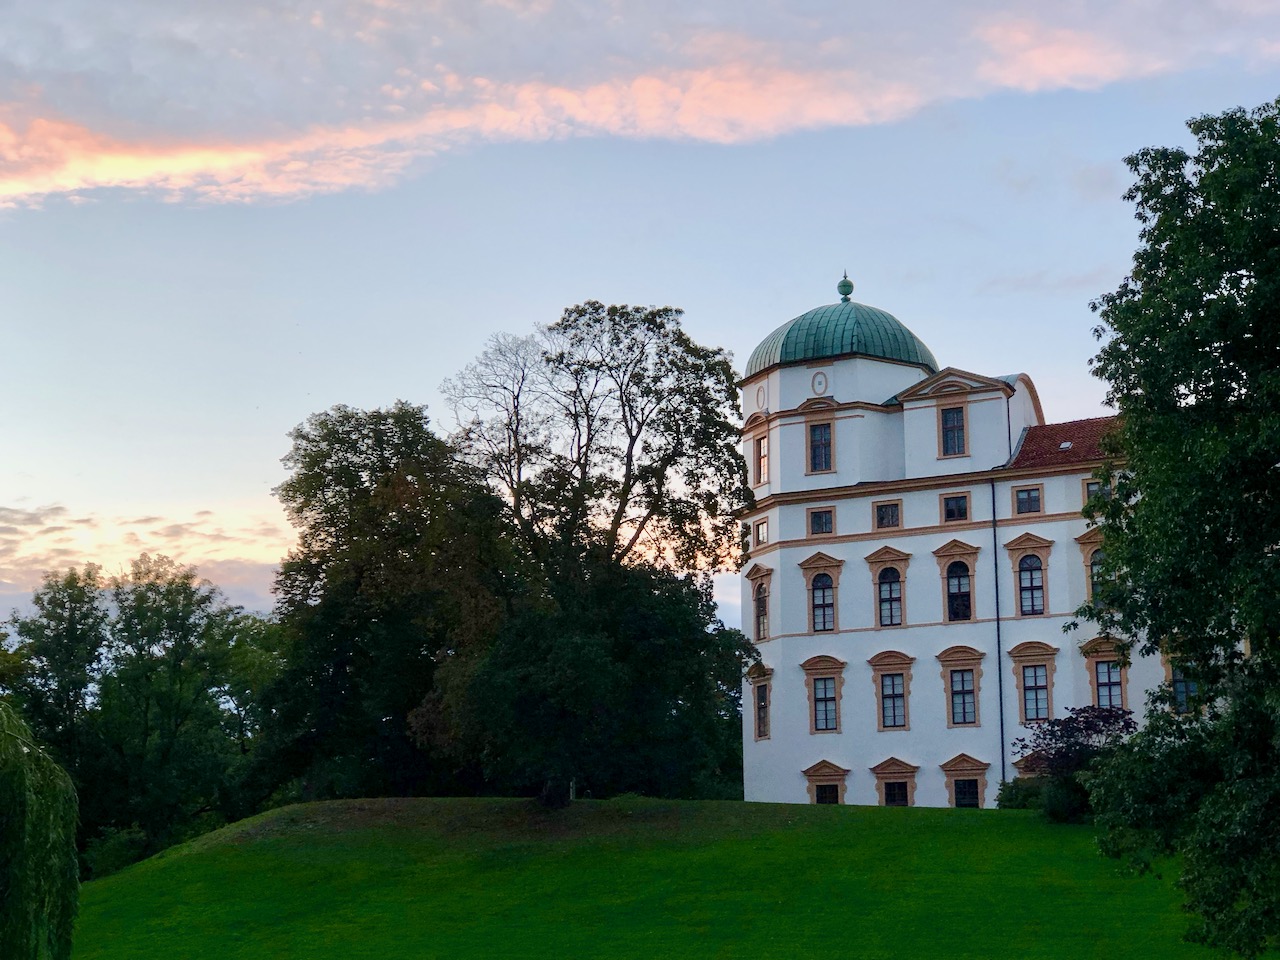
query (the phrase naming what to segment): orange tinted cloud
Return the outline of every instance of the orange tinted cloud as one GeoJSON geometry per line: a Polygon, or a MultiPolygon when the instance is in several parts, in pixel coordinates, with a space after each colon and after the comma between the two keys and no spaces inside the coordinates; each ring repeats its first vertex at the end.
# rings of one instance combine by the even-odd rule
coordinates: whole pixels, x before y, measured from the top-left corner
{"type": "Polygon", "coordinates": [[[45,117],[0,123],[0,203],[19,203],[54,194],[74,194],[101,187],[146,188],[222,201],[288,196],[385,184],[416,159],[473,140],[540,140],[590,134],[689,139],[733,143],[825,126],[881,122],[906,115],[922,103],[921,94],[903,85],[871,83],[851,72],[806,73],[736,64],[728,66],[637,77],[576,88],[545,83],[499,84],[480,78],[445,77],[445,84],[472,102],[438,106],[414,117],[314,127],[289,138],[195,143],[117,139],[73,122],[45,117]]]}

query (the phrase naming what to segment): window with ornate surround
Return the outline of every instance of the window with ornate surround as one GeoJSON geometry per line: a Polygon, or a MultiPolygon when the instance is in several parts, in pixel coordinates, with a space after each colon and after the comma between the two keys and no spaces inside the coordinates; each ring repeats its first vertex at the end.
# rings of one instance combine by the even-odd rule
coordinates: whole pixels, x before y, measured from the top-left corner
{"type": "Polygon", "coordinates": [[[808,659],[800,665],[805,674],[809,705],[810,734],[840,734],[841,724],[841,702],[846,662],[830,656],[820,655],[808,659]]]}
{"type": "Polygon", "coordinates": [[[1048,574],[1048,563],[1053,542],[1028,532],[1008,542],[1004,545],[1009,554],[1013,570],[1016,601],[1015,609],[1018,618],[1047,615],[1049,611],[1048,574]]]}
{"type": "Polygon", "coordinates": [[[1020,724],[1024,725],[1041,722],[1053,718],[1053,681],[1059,649],[1041,641],[1026,641],[1015,646],[1009,651],[1018,694],[1020,724]]]}
{"type": "Polygon", "coordinates": [[[1014,486],[1011,492],[1013,516],[1034,515],[1043,513],[1044,489],[1043,484],[1014,486]]]}
{"type": "Polygon", "coordinates": [[[806,509],[806,527],[809,537],[816,538],[834,536],[836,532],[835,516],[836,512],[834,506],[826,506],[806,509]]]}
{"type": "Polygon", "coordinates": [[[806,475],[835,472],[835,447],[834,420],[830,419],[818,420],[806,419],[806,475]]]}
{"type": "Polygon", "coordinates": [[[966,492],[953,492],[939,495],[939,510],[940,522],[944,524],[968,522],[970,518],[970,494],[966,492]]]}
{"type": "Polygon", "coordinates": [[[964,752],[940,765],[946,779],[949,805],[953,807],[970,806],[980,808],[984,805],[987,783],[986,774],[991,764],[980,761],[964,752]]]}
{"type": "Polygon", "coordinates": [[[914,806],[916,779],[919,767],[892,756],[869,769],[875,777],[878,801],[880,806],[914,806]],[[900,796],[905,797],[905,802],[897,802],[900,796]],[[898,784],[902,787],[893,786],[898,784]]]}
{"type": "Polygon", "coordinates": [[[759,643],[767,641],[770,635],[769,626],[769,597],[771,585],[772,568],[756,563],[746,572],[745,577],[750,585],[754,630],[754,642],[759,643]]]}
{"type": "Polygon", "coordinates": [[[872,523],[873,529],[899,529],[903,527],[903,518],[902,514],[903,502],[900,498],[896,500],[876,501],[872,503],[872,523]]]}
{"type": "Polygon", "coordinates": [[[773,670],[764,666],[760,661],[747,670],[746,676],[751,686],[751,706],[753,714],[754,741],[769,739],[771,734],[771,683],[773,670]]]}
{"type": "Polygon", "coordinates": [[[1114,641],[1104,638],[1095,638],[1082,645],[1080,649],[1088,670],[1092,702],[1094,706],[1128,709],[1128,666],[1119,655],[1114,641]]]}
{"type": "Polygon", "coordinates": [[[1080,549],[1082,562],[1084,567],[1085,585],[1085,595],[1087,600],[1092,601],[1094,592],[1094,588],[1100,572],[1098,564],[1102,559],[1102,553],[1101,549],[1103,534],[1100,526],[1094,526],[1075,539],[1080,549]]]}
{"type": "Polygon", "coordinates": [[[938,564],[942,589],[942,618],[944,622],[963,622],[971,620],[975,615],[973,608],[973,578],[976,571],[980,548],[957,540],[952,540],[932,552],[938,564]],[[961,564],[964,570],[957,569],[956,564],[961,564]]]}
{"type": "Polygon", "coordinates": [[[938,459],[968,456],[969,448],[968,439],[968,406],[964,402],[954,405],[938,406],[938,459]]]}
{"type": "Polygon", "coordinates": [[[812,632],[838,631],[838,588],[840,575],[844,561],[819,552],[800,562],[799,566],[805,579],[806,590],[809,600],[810,628],[812,632]]]}
{"type": "Polygon", "coordinates": [[[876,654],[867,661],[872,668],[876,700],[877,728],[878,732],[897,731],[908,731],[910,727],[910,688],[914,658],[898,651],[889,650],[876,654]]]}
{"type": "Polygon", "coordinates": [[[902,626],[906,624],[905,576],[912,555],[885,545],[865,558],[871,571],[875,606],[875,626],[882,628],[902,626]]]}
{"type": "Polygon", "coordinates": [[[808,793],[811,804],[829,802],[830,788],[835,787],[835,803],[845,804],[847,777],[850,771],[824,759],[819,761],[802,772],[808,783],[808,793]]]}
{"type": "Polygon", "coordinates": [[[957,645],[950,647],[938,654],[947,706],[948,728],[960,726],[971,727],[980,727],[980,691],[984,653],[968,646],[957,645]]]}

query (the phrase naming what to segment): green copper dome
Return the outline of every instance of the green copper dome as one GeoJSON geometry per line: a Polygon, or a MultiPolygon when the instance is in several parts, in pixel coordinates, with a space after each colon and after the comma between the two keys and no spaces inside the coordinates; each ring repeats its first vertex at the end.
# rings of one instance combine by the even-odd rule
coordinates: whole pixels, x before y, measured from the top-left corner
{"type": "Polygon", "coordinates": [[[750,377],[776,365],[855,355],[896,361],[926,367],[931,374],[938,371],[937,361],[927,346],[891,314],[874,307],[849,300],[846,293],[842,302],[814,308],[776,329],[754,350],[747,364],[745,375],[750,377]]]}

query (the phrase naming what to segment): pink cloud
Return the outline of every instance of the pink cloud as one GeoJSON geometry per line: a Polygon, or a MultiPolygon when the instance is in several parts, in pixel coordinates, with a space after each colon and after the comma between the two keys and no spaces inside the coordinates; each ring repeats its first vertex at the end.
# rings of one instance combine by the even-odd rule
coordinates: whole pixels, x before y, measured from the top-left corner
{"type": "Polygon", "coordinates": [[[976,76],[997,86],[1029,92],[1062,88],[1093,89],[1121,79],[1152,74],[1167,69],[1168,64],[1160,58],[1120,46],[1099,36],[1074,29],[1048,27],[1031,21],[1022,20],[988,25],[975,33],[994,55],[978,65],[976,76]]]}

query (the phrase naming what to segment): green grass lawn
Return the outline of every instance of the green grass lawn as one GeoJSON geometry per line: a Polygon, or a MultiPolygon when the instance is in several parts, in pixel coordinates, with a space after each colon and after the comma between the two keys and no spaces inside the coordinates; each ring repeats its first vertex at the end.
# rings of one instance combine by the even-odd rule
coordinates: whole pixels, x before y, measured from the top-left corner
{"type": "Polygon", "coordinates": [[[1048,826],[1027,812],[836,807],[625,800],[580,803],[554,813],[517,800],[378,800],[294,806],[247,820],[83,888],[75,960],[230,960],[236,958],[423,960],[427,958],[788,958],[984,958],[1055,958],[1207,958],[1214,954],[1180,941],[1186,923],[1170,881],[1132,877],[1097,855],[1090,829],[1048,826]]]}

